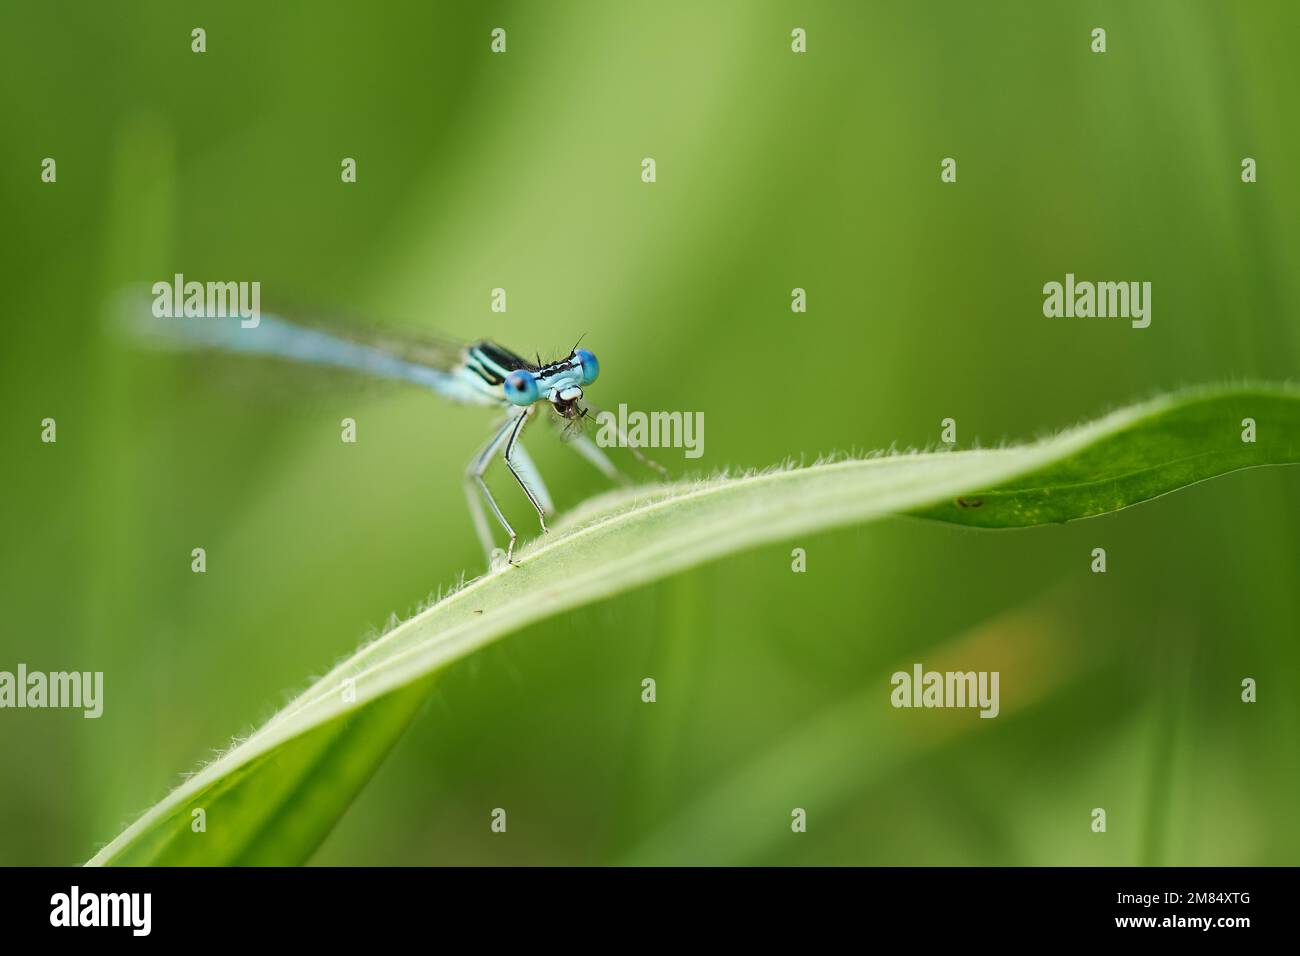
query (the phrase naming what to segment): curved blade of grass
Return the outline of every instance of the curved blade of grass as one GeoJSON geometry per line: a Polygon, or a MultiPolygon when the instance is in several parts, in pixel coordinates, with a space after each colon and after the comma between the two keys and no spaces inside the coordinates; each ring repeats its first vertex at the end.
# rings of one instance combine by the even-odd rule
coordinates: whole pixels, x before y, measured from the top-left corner
{"type": "Polygon", "coordinates": [[[1033,444],[999,449],[900,454],[619,492],[595,500],[518,555],[520,566],[482,576],[358,651],[249,737],[180,785],[93,857],[91,864],[158,864],[299,863],[309,857],[405,727],[437,672],[495,639],[564,610],[593,602],[723,555],[791,536],[901,513],[989,528],[1021,527],[1103,514],[1242,468],[1300,462],[1300,387],[1240,386],[1179,392],[1158,398],[1033,444]],[[1243,443],[1241,421],[1255,419],[1259,440],[1243,443]],[[193,810],[205,809],[206,830],[195,833],[193,810]]]}

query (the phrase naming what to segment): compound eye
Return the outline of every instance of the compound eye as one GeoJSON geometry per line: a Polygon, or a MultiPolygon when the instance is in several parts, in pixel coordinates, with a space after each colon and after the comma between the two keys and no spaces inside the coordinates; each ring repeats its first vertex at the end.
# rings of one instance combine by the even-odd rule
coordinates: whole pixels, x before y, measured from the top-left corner
{"type": "Polygon", "coordinates": [[[535,377],[529,372],[525,370],[515,370],[506,376],[503,386],[504,392],[508,400],[512,403],[519,406],[528,406],[538,399],[538,387],[535,377]]]}
{"type": "Polygon", "coordinates": [[[578,349],[575,354],[579,361],[582,374],[582,385],[588,385],[594,382],[599,374],[599,364],[593,353],[584,349],[578,349]]]}

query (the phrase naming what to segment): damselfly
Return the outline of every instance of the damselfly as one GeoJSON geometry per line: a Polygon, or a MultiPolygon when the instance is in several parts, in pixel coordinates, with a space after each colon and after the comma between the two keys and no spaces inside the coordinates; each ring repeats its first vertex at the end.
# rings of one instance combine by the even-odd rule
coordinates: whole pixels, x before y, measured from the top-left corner
{"type": "MultiPolygon", "coordinates": [[[[131,324],[136,336],[153,345],[175,348],[212,348],[236,353],[271,356],[303,363],[341,368],[372,377],[404,381],[422,387],[452,402],[496,407],[504,413],[486,444],[470,461],[465,472],[465,490],[473,522],[490,565],[497,548],[483,508],[484,501],[509,538],[504,560],[511,565],[518,536],[483,478],[498,453],[536,511],[543,531],[547,531],[546,517],[555,511],[549,492],[520,440],[525,427],[540,409],[549,406],[567,433],[566,442],[610,479],[626,480],[598,445],[580,431],[581,422],[593,409],[584,402],[584,389],[596,381],[601,368],[593,352],[575,345],[565,357],[549,362],[531,362],[504,347],[486,340],[463,346],[436,340],[405,341],[394,337],[312,327],[265,313],[250,328],[233,318],[155,317],[143,322],[138,311],[131,324]]],[[[645,457],[620,429],[619,440],[643,462],[665,475],[661,466],[645,457]]]]}

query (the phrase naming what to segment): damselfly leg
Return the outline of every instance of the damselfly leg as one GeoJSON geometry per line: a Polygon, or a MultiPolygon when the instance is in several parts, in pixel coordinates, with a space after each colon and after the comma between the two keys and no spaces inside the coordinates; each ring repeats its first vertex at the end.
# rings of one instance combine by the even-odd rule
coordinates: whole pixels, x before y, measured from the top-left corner
{"type": "Polygon", "coordinates": [[[528,453],[521,439],[515,446],[513,458],[516,469],[523,481],[533,492],[543,511],[547,515],[552,515],[556,513],[556,509],[541,475],[528,453]]]}
{"type": "Polygon", "coordinates": [[[516,418],[511,416],[495,433],[468,465],[465,476],[466,497],[480,542],[490,565],[495,543],[483,511],[482,498],[486,499],[496,518],[509,534],[512,547],[516,536],[510,524],[504,516],[483,479],[484,474],[493,457],[510,434],[516,423],[516,418]]]}
{"type": "MultiPolygon", "coordinates": [[[[632,441],[616,417],[610,415],[608,421],[613,427],[618,437],[621,446],[627,448],[639,462],[653,470],[664,478],[670,478],[669,472],[659,463],[643,454],[638,444],[632,441]]],[[[576,450],[608,475],[607,466],[619,477],[614,480],[627,481],[596,445],[588,440],[586,449],[580,444],[576,450]],[[602,465],[598,459],[605,459],[602,465]]],[[[587,405],[583,410],[584,417],[589,413],[594,413],[599,416],[608,414],[598,410],[595,406],[587,405]]]]}
{"type": "Polygon", "coordinates": [[[602,449],[585,434],[578,433],[571,436],[566,436],[564,440],[582,457],[597,468],[601,473],[611,480],[621,484],[627,484],[632,481],[628,476],[618,469],[602,449]]]}
{"type": "Polygon", "coordinates": [[[529,405],[508,419],[470,463],[466,473],[466,492],[476,530],[490,565],[495,546],[478,494],[485,498],[493,514],[509,537],[506,555],[507,564],[513,564],[513,551],[518,536],[493,496],[484,479],[486,471],[497,452],[504,446],[503,458],[508,469],[515,478],[538,514],[542,530],[547,533],[546,512],[552,508],[550,497],[535,467],[520,441],[522,432],[535,408],[529,405]]]}
{"type": "MultiPolygon", "coordinates": [[[[507,442],[504,459],[508,469],[518,482],[537,512],[543,533],[549,532],[546,523],[546,512],[541,499],[549,499],[549,495],[543,493],[539,495],[530,484],[530,479],[540,480],[538,475],[519,442],[523,429],[536,406],[529,406],[523,415],[519,416],[507,442]],[[523,468],[517,467],[516,456],[525,464],[523,468]]],[[[512,538],[510,551],[512,552],[514,542],[512,538]]]]}

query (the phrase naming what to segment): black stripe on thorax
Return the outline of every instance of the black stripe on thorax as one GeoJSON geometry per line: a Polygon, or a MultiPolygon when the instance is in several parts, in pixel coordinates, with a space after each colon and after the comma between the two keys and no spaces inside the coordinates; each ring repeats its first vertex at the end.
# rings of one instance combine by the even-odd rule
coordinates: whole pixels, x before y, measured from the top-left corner
{"type": "Polygon", "coordinates": [[[503,383],[505,375],[512,371],[522,368],[532,369],[534,367],[521,357],[507,349],[489,341],[481,341],[472,345],[468,351],[467,367],[490,385],[497,386],[503,383]]]}

